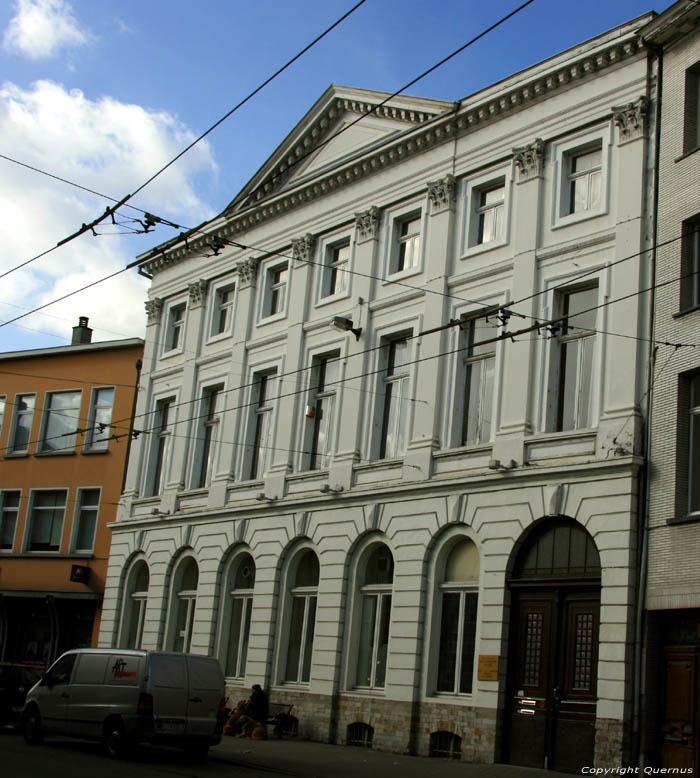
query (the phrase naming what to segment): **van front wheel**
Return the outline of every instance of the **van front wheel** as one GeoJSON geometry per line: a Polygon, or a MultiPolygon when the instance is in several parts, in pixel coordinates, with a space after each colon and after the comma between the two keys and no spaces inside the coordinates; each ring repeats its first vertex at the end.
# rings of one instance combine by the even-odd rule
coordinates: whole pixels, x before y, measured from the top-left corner
{"type": "Polygon", "coordinates": [[[31,708],[24,717],[23,728],[24,738],[27,743],[32,745],[39,744],[43,739],[43,730],[40,713],[36,708],[31,708]]]}
{"type": "Polygon", "coordinates": [[[121,722],[116,720],[106,722],[103,734],[103,741],[107,755],[111,758],[120,758],[126,755],[128,748],[123,726],[121,722]]]}

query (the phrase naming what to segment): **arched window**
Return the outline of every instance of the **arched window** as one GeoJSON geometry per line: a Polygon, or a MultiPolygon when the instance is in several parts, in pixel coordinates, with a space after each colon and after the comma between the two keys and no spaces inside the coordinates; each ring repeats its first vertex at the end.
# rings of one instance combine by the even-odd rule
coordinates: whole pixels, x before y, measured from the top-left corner
{"type": "Polygon", "coordinates": [[[249,553],[242,553],[235,557],[229,567],[225,581],[226,595],[222,635],[223,639],[220,652],[225,668],[225,676],[233,678],[243,678],[245,674],[256,569],[254,560],[249,553]]]}
{"type": "Polygon", "coordinates": [[[390,625],[392,590],[394,565],[392,554],[385,544],[377,544],[371,549],[363,567],[358,568],[360,580],[360,633],[357,657],[357,669],[355,677],[355,687],[384,688],[385,682],[390,625]]]}
{"type": "Polygon", "coordinates": [[[452,544],[439,571],[440,631],[436,688],[437,692],[455,694],[468,694],[472,692],[480,562],[478,550],[473,542],[463,537],[452,544]]]}
{"type": "Polygon", "coordinates": [[[317,556],[311,549],[306,549],[300,553],[290,569],[290,578],[291,612],[284,680],[288,682],[307,683],[310,677],[311,663],[316,611],[319,576],[319,564],[317,556]]]}
{"type": "Polygon", "coordinates": [[[145,561],[141,560],[134,564],[129,572],[124,595],[122,625],[122,638],[120,642],[122,647],[133,649],[142,648],[142,641],[149,584],[149,570],[145,561]]]}
{"type": "Polygon", "coordinates": [[[191,645],[195,611],[198,580],[198,565],[192,557],[188,557],[180,563],[176,570],[173,582],[173,589],[174,595],[172,604],[174,619],[174,625],[170,634],[170,650],[181,652],[189,652],[191,645]]]}

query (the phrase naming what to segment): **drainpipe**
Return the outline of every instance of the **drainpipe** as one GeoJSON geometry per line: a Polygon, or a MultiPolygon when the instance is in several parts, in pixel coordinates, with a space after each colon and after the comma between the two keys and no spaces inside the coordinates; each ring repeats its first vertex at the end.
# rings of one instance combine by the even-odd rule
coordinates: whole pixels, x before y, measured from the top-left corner
{"type": "MultiPolygon", "coordinates": [[[[651,422],[653,402],[653,381],[656,356],[656,350],[653,344],[655,333],[655,295],[652,291],[650,307],[650,350],[648,360],[648,383],[646,419],[643,432],[643,455],[642,482],[639,489],[640,497],[639,517],[640,541],[638,582],[635,621],[633,683],[633,724],[631,752],[641,766],[642,761],[641,744],[641,697],[643,681],[643,668],[642,659],[644,644],[643,636],[648,562],[648,523],[650,494],[649,461],[651,438],[651,422]]],[[[663,64],[662,49],[644,40],[642,41],[656,60],[656,97],[654,143],[652,232],[650,289],[654,289],[656,274],[656,247],[658,235],[658,207],[660,134],[663,64]]],[[[652,93],[649,75],[647,91],[652,93]]]]}
{"type": "Polygon", "coordinates": [[[130,451],[132,441],[137,401],[138,392],[140,384],[140,378],[142,367],[142,360],[138,359],[135,364],[136,372],[136,378],[132,403],[131,417],[129,427],[129,431],[123,473],[121,492],[122,495],[125,489],[130,451]]]}

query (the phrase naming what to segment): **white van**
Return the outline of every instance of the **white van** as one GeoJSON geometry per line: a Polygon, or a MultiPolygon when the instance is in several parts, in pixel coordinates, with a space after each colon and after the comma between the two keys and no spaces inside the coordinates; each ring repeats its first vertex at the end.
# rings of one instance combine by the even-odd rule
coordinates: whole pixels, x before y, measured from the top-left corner
{"type": "Polygon", "coordinates": [[[209,747],[220,742],[225,712],[225,682],[218,659],[198,655],[141,650],[99,649],[79,649],[65,652],[28,692],[22,718],[25,739],[30,743],[40,742],[44,735],[53,733],[103,741],[109,756],[121,756],[130,745],[140,742],[179,746],[197,758],[205,758],[209,747]]]}

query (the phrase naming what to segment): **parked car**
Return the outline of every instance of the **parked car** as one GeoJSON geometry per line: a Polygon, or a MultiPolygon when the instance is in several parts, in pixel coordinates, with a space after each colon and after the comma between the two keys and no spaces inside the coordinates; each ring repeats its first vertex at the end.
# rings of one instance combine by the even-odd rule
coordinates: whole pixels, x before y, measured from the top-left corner
{"type": "Polygon", "coordinates": [[[139,742],[178,746],[197,758],[206,758],[209,747],[220,742],[224,722],[225,687],[222,669],[217,659],[199,655],[138,650],[102,649],[79,649],[64,653],[49,669],[42,679],[28,692],[22,718],[25,739],[30,743],[39,743],[46,734],[60,734],[102,741],[111,757],[121,756],[130,746],[139,742]]]}
{"type": "Polygon", "coordinates": [[[30,688],[39,681],[42,675],[42,670],[35,666],[17,663],[0,662],[0,724],[13,723],[18,723],[25,703],[26,695],[30,688]]]}

